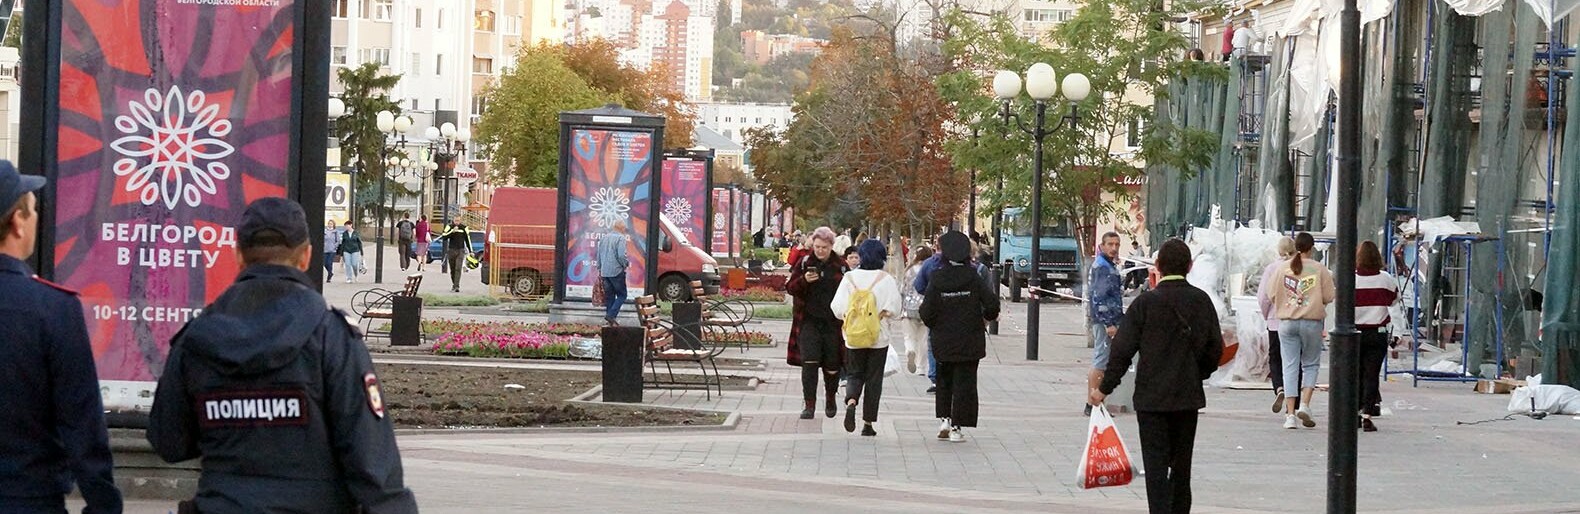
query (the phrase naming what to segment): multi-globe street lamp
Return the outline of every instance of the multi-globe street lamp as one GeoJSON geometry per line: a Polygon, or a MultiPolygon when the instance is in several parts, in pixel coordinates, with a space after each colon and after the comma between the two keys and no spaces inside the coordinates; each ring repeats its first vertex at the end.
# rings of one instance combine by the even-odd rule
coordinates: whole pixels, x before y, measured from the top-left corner
{"type": "Polygon", "coordinates": [[[377,219],[376,226],[376,250],[374,283],[382,283],[382,268],[385,242],[384,229],[384,218],[393,210],[386,205],[386,191],[388,179],[388,163],[391,143],[397,146],[404,146],[406,142],[405,132],[410,129],[412,122],[411,118],[403,115],[398,116],[391,111],[379,111],[376,115],[376,125],[380,133],[387,134],[387,143],[381,146],[381,167],[379,191],[379,198],[380,208],[384,210],[377,219]]]}
{"type": "Polygon", "coordinates": [[[429,141],[429,148],[433,166],[426,167],[431,172],[437,172],[440,188],[442,194],[440,203],[443,226],[449,226],[449,208],[450,194],[448,182],[453,176],[455,162],[466,150],[466,146],[472,134],[468,128],[457,128],[453,123],[445,122],[439,127],[431,126],[425,129],[424,135],[429,141]]]}
{"type": "Polygon", "coordinates": [[[1040,238],[1042,230],[1042,190],[1044,182],[1043,157],[1044,139],[1067,126],[1074,128],[1080,118],[1076,103],[1084,100],[1090,92],[1090,82],[1083,74],[1073,73],[1066,76],[1062,83],[1063,97],[1070,102],[1069,114],[1063,116],[1058,125],[1050,129],[1045,127],[1046,115],[1050,100],[1062,89],[1053,68],[1045,63],[1036,63],[1027,70],[1025,80],[1025,91],[1034,102],[1035,120],[1033,125],[1027,126],[1017,113],[1011,111],[1011,100],[1019,96],[1022,89],[1022,78],[1013,71],[999,71],[994,78],[993,85],[995,95],[1002,103],[1001,117],[1006,125],[1013,118],[1017,127],[1034,139],[1033,176],[1031,206],[1030,276],[1028,284],[1031,295],[1028,299],[1028,317],[1026,359],[1038,360],[1040,294],[1041,256],[1040,238]]]}

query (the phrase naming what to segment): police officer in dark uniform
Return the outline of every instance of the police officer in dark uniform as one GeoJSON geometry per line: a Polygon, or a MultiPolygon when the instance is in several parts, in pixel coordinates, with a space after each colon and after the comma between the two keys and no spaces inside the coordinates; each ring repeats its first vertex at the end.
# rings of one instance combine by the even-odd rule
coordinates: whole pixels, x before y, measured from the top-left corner
{"type": "Polygon", "coordinates": [[[9,161],[0,160],[0,259],[0,513],[65,513],[64,496],[76,485],[86,503],[84,513],[120,513],[123,500],[112,479],[112,460],[94,360],[84,320],[83,308],[75,293],[33,276],[24,260],[32,255],[36,241],[38,218],[36,192],[46,184],[40,176],[21,176],[9,161]]]}
{"type": "Polygon", "coordinates": [[[330,308],[307,274],[311,251],[305,214],[296,201],[265,197],[248,206],[236,231],[239,260],[245,266],[235,283],[172,339],[170,351],[156,391],[147,437],[154,448],[169,463],[202,457],[202,475],[193,505],[202,513],[255,512],[315,512],[415,513],[417,509],[412,493],[404,486],[401,460],[367,347],[340,311],[330,308]]]}

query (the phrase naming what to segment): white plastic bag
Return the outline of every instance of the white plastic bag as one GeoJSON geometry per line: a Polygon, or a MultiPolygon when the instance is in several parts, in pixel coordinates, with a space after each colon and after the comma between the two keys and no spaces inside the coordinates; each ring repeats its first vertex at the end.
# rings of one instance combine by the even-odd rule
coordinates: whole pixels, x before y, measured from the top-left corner
{"type": "Polygon", "coordinates": [[[1078,486],[1084,489],[1127,485],[1134,479],[1134,467],[1106,405],[1099,405],[1092,408],[1086,442],[1076,473],[1078,486]]]}
{"type": "Polygon", "coordinates": [[[899,352],[894,344],[887,346],[886,361],[884,369],[884,376],[886,377],[894,375],[901,371],[903,367],[903,359],[899,356],[899,352]]]}
{"type": "Polygon", "coordinates": [[[1508,411],[1515,412],[1543,411],[1552,414],[1580,414],[1580,390],[1562,385],[1543,385],[1541,374],[1526,378],[1527,385],[1515,389],[1512,393],[1508,411]]]}

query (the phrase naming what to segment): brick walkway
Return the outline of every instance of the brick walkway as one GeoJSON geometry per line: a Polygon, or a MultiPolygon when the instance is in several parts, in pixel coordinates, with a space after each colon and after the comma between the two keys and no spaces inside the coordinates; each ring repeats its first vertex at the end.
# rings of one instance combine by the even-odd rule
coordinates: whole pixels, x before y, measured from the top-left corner
{"type": "MultiPolygon", "coordinates": [[[[990,340],[990,356],[981,366],[982,420],[965,443],[938,442],[926,378],[901,374],[886,381],[877,438],[845,434],[837,419],[800,420],[799,371],[783,365],[783,347],[747,352],[771,361],[756,391],[728,391],[707,401],[700,392],[647,392],[647,403],[741,412],[737,430],[677,433],[602,433],[401,435],[407,480],[427,512],[597,512],[780,513],[840,510],[874,512],[1145,512],[1143,477],[1130,486],[1086,491],[1072,486],[1086,421],[1081,415],[1088,351],[1080,334],[1078,306],[1044,306],[1040,362],[1024,361],[1024,304],[1008,304],[1002,335],[990,340]]],[[[1461,425],[1455,423],[1503,417],[1508,395],[1475,395],[1466,384],[1433,384],[1415,388],[1397,380],[1382,387],[1391,414],[1377,420],[1382,432],[1360,435],[1359,509],[1364,512],[1579,512],[1580,454],[1574,450],[1580,421],[1568,416],[1461,425]]],[[[1318,512],[1324,510],[1327,410],[1325,394],[1317,396],[1318,429],[1284,430],[1269,409],[1270,392],[1209,389],[1195,451],[1194,492],[1196,512],[1318,512]]],[[[1120,415],[1118,427],[1139,462],[1134,416],[1120,415]]],[[[168,505],[132,504],[128,512],[166,512],[168,505]]],[[[783,336],[789,325],[770,321],[760,327],[783,336]]]]}

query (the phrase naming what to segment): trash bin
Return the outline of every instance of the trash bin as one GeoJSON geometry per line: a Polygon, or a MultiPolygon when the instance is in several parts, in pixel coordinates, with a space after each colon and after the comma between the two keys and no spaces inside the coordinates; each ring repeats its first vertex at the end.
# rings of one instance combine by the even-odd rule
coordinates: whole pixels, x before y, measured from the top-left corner
{"type": "Polygon", "coordinates": [[[747,273],[745,269],[737,268],[732,268],[726,273],[725,287],[729,289],[742,290],[746,288],[746,283],[747,273]]]}
{"type": "Polygon", "coordinates": [[[677,302],[672,305],[672,316],[678,330],[691,334],[692,338],[676,337],[673,344],[676,348],[689,349],[701,349],[701,320],[702,304],[694,302],[677,302]]]}
{"type": "Polygon", "coordinates": [[[604,402],[641,403],[642,399],[643,381],[642,373],[643,329],[638,327],[604,327],[601,332],[602,344],[602,394],[604,402]]]}
{"type": "Polygon", "coordinates": [[[422,298],[417,296],[393,296],[392,301],[391,326],[390,337],[392,346],[418,346],[422,339],[421,324],[422,298]]]}

